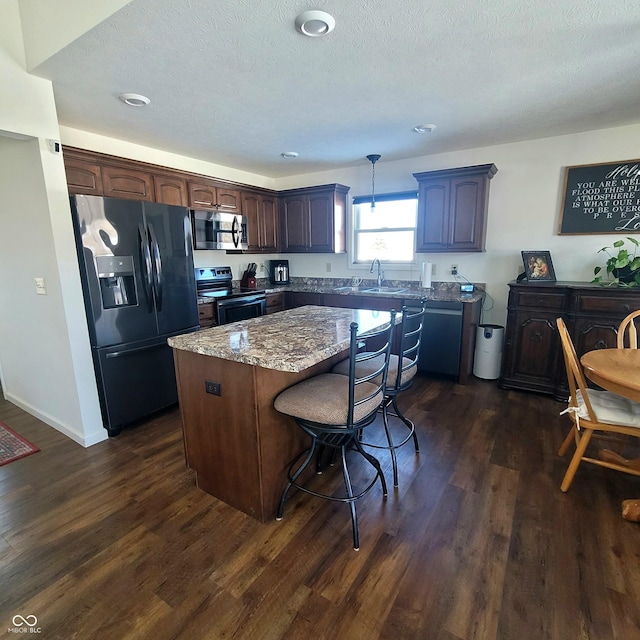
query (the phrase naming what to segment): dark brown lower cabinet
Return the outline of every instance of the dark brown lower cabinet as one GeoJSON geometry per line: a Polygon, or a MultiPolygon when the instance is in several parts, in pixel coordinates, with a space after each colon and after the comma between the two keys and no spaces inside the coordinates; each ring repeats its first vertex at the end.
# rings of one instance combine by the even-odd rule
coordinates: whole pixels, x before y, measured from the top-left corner
{"type": "Polygon", "coordinates": [[[499,384],[504,389],[518,389],[549,394],[560,400],[565,400],[568,395],[566,377],[559,336],[555,322],[558,317],[563,318],[570,332],[578,357],[591,350],[616,347],[617,330],[622,319],[632,311],[640,308],[640,291],[627,288],[595,285],[590,283],[566,282],[529,284],[511,282],[510,287],[501,376],[499,384]]]}

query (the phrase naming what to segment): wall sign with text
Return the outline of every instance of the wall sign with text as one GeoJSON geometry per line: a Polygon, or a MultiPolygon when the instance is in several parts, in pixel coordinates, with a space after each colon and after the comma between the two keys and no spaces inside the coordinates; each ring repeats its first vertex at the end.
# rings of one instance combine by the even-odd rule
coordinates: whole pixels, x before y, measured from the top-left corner
{"type": "Polygon", "coordinates": [[[628,160],[610,163],[566,167],[564,196],[562,207],[559,234],[640,233],[640,160],[628,160]]]}

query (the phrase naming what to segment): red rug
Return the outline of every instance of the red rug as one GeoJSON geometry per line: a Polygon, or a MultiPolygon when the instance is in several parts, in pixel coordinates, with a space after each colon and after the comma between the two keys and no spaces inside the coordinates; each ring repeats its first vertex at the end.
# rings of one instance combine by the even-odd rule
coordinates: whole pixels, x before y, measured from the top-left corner
{"type": "Polygon", "coordinates": [[[4,465],[41,450],[29,442],[6,425],[0,421],[0,466],[4,465]]]}

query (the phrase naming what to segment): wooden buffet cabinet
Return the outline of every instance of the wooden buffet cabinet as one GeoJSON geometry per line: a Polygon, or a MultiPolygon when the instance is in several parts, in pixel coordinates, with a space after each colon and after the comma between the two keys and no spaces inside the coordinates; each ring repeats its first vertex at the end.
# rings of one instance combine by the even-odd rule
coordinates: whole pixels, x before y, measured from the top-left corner
{"type": "Polygon", "coordinates": [[[134,199],[202,209],[241,213],[247,216],[248,253],[310,252],[323,253],[340,253],[345,251],[345,221],[348,186],[333,184],[288,190],[280,192],[227,181],[100,153],[64,146],[64,159],[69,193],[134,199]]]}
{"type": "Polygon", "coordinates": [[[575,282],[537,283],[521,283],[511,282],[510,287],[501,376],[499,382],[501,388],[534,391],[551,395],[560,400],[566,400],[568,394],[564,364],[559,336],[555,321],[557,317],[562,317],[568,328],[579,357],[588,351],[603,348],[615,348],[618,327],[622,319],[632,311],[640,309],[640,291],[628,288],[575,282]]]}

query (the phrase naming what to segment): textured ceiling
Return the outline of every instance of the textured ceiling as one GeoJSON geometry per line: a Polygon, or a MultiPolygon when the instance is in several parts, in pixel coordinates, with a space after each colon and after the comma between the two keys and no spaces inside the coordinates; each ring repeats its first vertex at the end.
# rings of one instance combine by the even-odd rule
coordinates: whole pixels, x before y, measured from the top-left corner
{"type": "Polygon", "coordinates": [[[311,3],[293,0],[135,0],[35,69],[34,73],[52,80],[61,124],[273,177],[297,174],[366,163],[365,155],[378,152],[384,161],[640,122],[640,4],[635,0],[328,0],[311,3]],[[336,17],[336,29],[324,38],[306,38],[294,30],[295,15],[310,8],[321,8],[336,17]],[[116,98],[122,91],[149,95],[152,104],[145,108],[129,108],[116,98]],[[436,132],[418,136],[411,128],[421,123],[437,123],[436,132]],[[299,159],[283,160],[279,153],[297,150],[299,159]]]}

